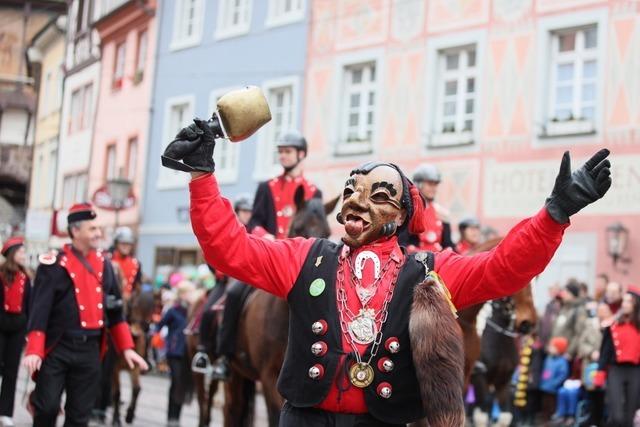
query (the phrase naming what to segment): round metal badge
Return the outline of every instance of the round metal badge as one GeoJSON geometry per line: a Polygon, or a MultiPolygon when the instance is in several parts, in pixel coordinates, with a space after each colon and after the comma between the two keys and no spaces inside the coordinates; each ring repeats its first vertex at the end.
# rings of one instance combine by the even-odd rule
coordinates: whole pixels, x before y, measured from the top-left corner
{"type": "Polygon", "coordinates": [[[374,370],[369,364],[365,363],[355,363],[349,370],[349,378],[351,383],[355,386],[359,388],[364,388],[368,386],[373,382],[374,376],[374,370]]]}

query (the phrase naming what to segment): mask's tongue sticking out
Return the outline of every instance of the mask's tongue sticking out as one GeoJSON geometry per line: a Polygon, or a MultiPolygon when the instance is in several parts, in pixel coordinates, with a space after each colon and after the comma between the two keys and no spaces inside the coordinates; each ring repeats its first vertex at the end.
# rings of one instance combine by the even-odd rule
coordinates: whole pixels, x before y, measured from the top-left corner
{"type": "Polygon", "coordinates": [[[349,236],[354,237],[359,236],[362,232],[364,228],[364,223],[362,219],[358,217],[350,215],[347,219],[345,223],[345,230],[349,236]]]}

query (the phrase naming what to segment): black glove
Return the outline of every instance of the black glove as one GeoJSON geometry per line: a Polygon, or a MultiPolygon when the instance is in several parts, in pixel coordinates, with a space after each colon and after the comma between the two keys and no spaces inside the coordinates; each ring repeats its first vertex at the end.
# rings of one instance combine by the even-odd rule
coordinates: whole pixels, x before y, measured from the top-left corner
{"type": "Polygon", "coordinates": [[[603,197],[611,185],[610,168],[611,164],[606,158],[609,154],[609,150],[603,148],[593,156],[578,170],[571,172],[570,157],[568,150],[564,153],[559,172],[552,192],[546,203],[547,210],[554,220],[562,224],[568,222],[570,216],[576,213],[589,204],[603,197]]]}
{"type": "Polygon", "coordinates": [[[212,124],[212,120],[206,121],[196,118],[192,124],[180,130],[174,139],[167,147],[161,157],[163,166],[176,170],[188,172],[202,171],[203,172],[214,172],[215,168],[215,164],[213,158],[216,134],[211,128],[212,124]],[[182,164],[179,160],[183,160],[182,164]]]}

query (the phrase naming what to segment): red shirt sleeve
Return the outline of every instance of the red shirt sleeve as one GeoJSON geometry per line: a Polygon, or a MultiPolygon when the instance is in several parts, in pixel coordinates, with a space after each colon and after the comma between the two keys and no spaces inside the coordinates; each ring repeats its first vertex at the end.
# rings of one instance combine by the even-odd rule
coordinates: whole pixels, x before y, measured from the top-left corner
{"type": "Polygon", "coordinates": [[[191,206],[190,210],[192,227],[202,249],[207,262],[216,269],[234,278],[285,299],[296,280],[315,239],[295,238],[272,241],[248,234],[244,226],[237,220],[230,202],[221,196],[215,177],[211,174],[190,181],[191,206]]]}
{"type": "Polygon", "coordinates": [[[453,302],[458,309],[489,300],[511,295],[524,287],[547,266],[561,242],[564,231],[570,224],[560,224],[552,219],[545,207],[533,217],[522,221],[511,230],[497,247],[490,251],[468,256],[459,255],[448,249],[435,255],[435,269],[442,279],[451,293],[453,302]]]}

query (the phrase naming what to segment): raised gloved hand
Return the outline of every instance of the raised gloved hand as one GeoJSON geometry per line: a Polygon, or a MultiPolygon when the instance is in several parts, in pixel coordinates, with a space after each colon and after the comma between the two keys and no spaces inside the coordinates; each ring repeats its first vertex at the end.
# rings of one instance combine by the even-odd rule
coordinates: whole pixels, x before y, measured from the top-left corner
{"type": "Polygon", "coordinates": [[[215,164],[213,158],[213,153],[215,145],[215,138],[221,136],[221,130],[216,133],[212,129],[212,127],[219,129],[216,118],[213,124],[211,120],[207,121],[195,118],[192,124],[180,130],[174,139],[167,147],[161,157],[163,166],[173,169],[188,172],[213,172],[215,169],[215,164]]]}
{"type": "Polygon", "coordinates": [[[570,216],[576,213],[591,203],[603,197],[611,185],[610,168],[611,164],[606,158],[609,154],[609,149],[602,149],[594,155],[578,170],[571,172],[570,157],[568,150],[564,153],[559,172],[552,193],[546,201],[546,208],[552,218],[559,223],[567,223],[570,216]]]}

